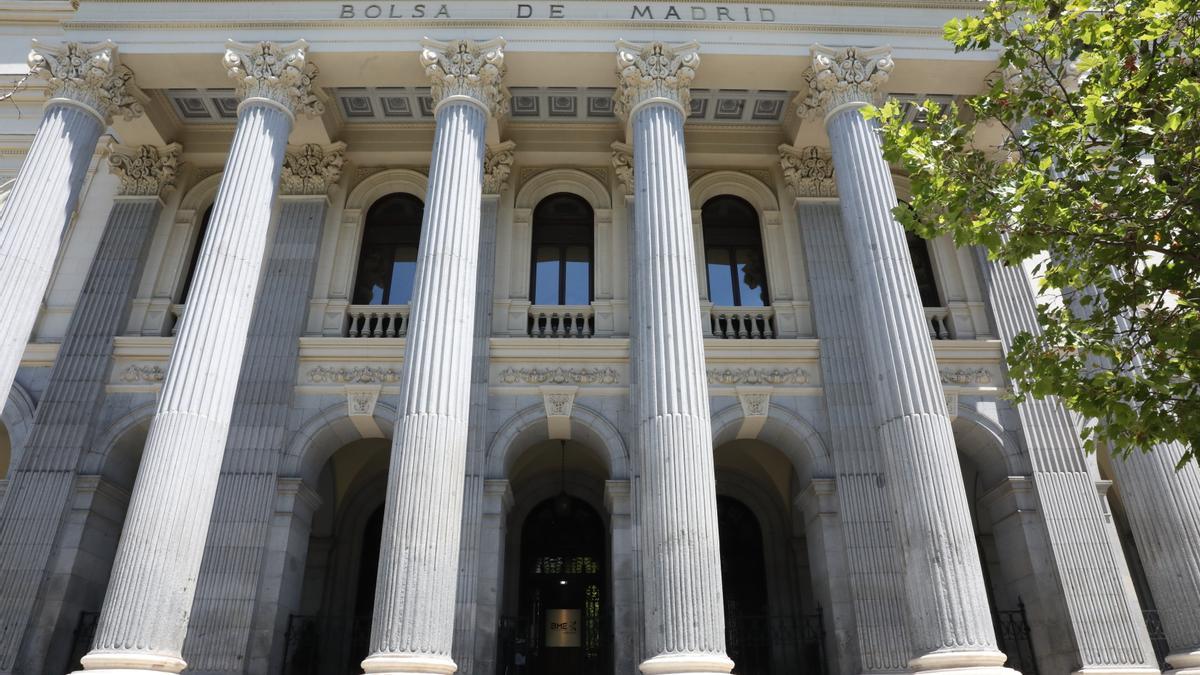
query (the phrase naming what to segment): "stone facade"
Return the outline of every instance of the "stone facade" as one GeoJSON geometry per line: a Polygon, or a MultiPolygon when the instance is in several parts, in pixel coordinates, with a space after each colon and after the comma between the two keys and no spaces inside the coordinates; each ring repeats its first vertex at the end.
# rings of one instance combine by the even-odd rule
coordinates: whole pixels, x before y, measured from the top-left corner
{"type": "Polygon", "coordinates": [[[1200,673],[1200,473],[1171,470],[1178,448],[1124,461],[1083,454],[1074,418],[1055,400],[1010,404],[1004,356],[1015,334],[1035,328],[1031,278],[945,240],[915,241],[890,216],[907,183],[888,168],[863,107],[889,96],[964,95],[982,84],[990,65],[958,58],[940,41],[940,24],[969,4],[633,6],[576,0],[575,4],[429,5],[226,3],[8,3],[0,27],[20,36],[3,49],[28,51],[29,85],[13,97],[30,114],[0,120],[0,304],[10,318],[0,342],[0,385],[8,389],[0,444],[0,673],[354,673],[879,673],[1185,675],[1200,673]]]}

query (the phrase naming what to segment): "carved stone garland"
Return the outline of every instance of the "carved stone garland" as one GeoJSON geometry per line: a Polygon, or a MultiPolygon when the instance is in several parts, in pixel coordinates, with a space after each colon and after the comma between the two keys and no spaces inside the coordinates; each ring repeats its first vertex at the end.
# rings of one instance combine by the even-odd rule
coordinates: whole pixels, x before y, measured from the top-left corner
{"type": "Polygon", "coordinates": [[[237,96],[242,101],[254,98],[270,100],[278,104],[290,113],[311,116],[319,115],[325,110],[315,93],[316,89],[313,83],[318,71],[316,65],[308,61],[307,52],[308,44],[303,39],[283,45],[265,41],[253,44],[241,43],[230,40],[226,44],[224,61],[229,77],[235,81],[237,96]]]}
{"type": "Polygon", "coordinates": [[[658,42],[640,45],[621,40],[617,42],[618,78],[618,87],[614,97],[616,115],[622,119],[628,120],[633,110],[640,105],[651,100],[667,101],[676,105],[687,115],[690,103],[690,86],[700,62],[698,51],[699,45],[695,41],[673,46],[658,42]]]}
{"type": "Polygon", "coordinates": [[[779,145],[780,160],[786,183],[797,198],[837,198],[837,191],[831,155],[828,150],[815,146],[797,148],[787,145],[779,145]]]}
{"type": "Polygon", "coordinates": [[[427,39],[422,42],[421,63],[431,81],[431,96],[436,106],[454,98],[468,98],[482,104],[489,113],[498,118],[507,113],[510,95],[501,83],[505,70],[503,50],[505,42],[501,37],[480,43],[470,40],[459,40],[444,42],[427,39]]]}
{"type": "Polygon", "coordinates": [[[125,196],[159,196],[175,187],[175,180],[182,146],[176,142],[162,148],[146,145],[135,148],[117,148],[108,159],[111,172],[119,177],[121,183],[119,194],[125,196]]]}
{"type": "Polygon", "coordinates": [[[848,104],[876,103],[882,95],[882,89],[887,81],[894,66],[890,46],[867,49],[852,47],[834,49],[814,44],[812,48],[812,64],[805,76],[810,89],[798,108],[802,117],[812,117],[822,112],[829,114],[839,107],[848,104]]]}
{"type": "Polygon", "coordinates": [[[339,142],[326,147],[315,144],[307,144],[286,153],[281,174],[281,193],[285,195],[325,195],[339,179],[345,159],[344,152],[347,145],[339,142]]]}
{"type": "Polygon", "coordinates": [[[141,93],[134,83],[132,71],[119,63],[117,46],[111,41],[89,44],[70,42],[60,45],[45,45],[35,39],[28,57],[28,65],[32,74],[47,81],[47,97],[51,99],[66,99],[85,106],[100,118],[106,125],[110,123],[114,114],[120,114],[124,119],[129,120],[142,114],[144,110],[139,98],[141,93]]]}

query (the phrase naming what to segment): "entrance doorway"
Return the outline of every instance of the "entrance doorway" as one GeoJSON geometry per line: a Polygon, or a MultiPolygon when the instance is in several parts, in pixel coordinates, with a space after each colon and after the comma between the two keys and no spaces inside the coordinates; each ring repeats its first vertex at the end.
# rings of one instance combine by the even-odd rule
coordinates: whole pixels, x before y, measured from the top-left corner
{"type": "Polygon", "coordinates": [[[520,617],[515,621],[511,658],[500,658],[503,675],[599,675],[611,673],[611,634],[609,603],[607,598],[606,529],[600,516],[585,502],[564,493],[540,503],[529,513],[522,528],[519,604],[520,617]]]}

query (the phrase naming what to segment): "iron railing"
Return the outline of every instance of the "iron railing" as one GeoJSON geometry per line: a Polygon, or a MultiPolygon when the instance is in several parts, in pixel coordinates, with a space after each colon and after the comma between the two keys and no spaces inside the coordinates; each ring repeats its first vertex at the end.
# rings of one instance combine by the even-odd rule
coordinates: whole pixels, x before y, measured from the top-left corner
{"type": "Polygon", "coordinates": [[[1024,675],[1039,675],[1035,652],[1032,645],[1031,634],[1023,601],[1018,598],[1018,608],[1014,610],[996,610],[994,620],[998,647],[1008,657],[1005,666],[1024,675]]]}
{"type": "Polygon", "coordinates": [[[735,615],[726,617],[726,651],[735,664],[733,673],[737,675],[782,675],[801,672],[816,675],[825,675],[829,672],[825,651],[825,635],[820,607],[810,615],[735,615]]]}
{"type": "Polygon", "coordinates": [[[1143,616],[1159,667],[1163,671],[1169,670],[1166,658],[1169,653],[1169,645],[1161,619],[1157,610],[1143,610],[1143,616]]]}

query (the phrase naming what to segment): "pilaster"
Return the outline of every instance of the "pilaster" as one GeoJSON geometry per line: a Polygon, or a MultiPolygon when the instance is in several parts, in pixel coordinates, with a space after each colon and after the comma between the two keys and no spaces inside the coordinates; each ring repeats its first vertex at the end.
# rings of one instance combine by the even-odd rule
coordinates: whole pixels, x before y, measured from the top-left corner
{"type": "MultiPolygon", "coordinates": [[[[82,659],[85,670],[128,673],[132,671],[178,672],[186,666],[181,654],[208,531],[247,341],[287,139],[296,113],[313,114],[321,110],[310,87],[317,68],[307,60],[307,44],[301,41],[281,46],[266,41],[250,45],[229,41],[223,59],[241,100],[231,148],[200,254],[185,313],[179,327],[147,439],[92,651],[82,659]]],[[[242,495],[248,500],[275,491],[256,478],[242,495]]]]}

